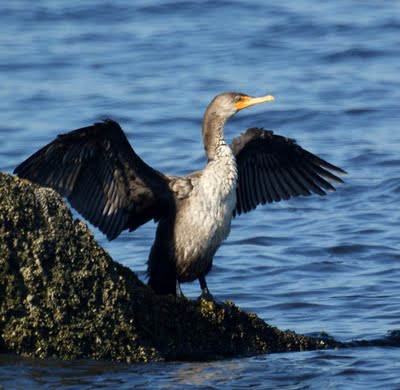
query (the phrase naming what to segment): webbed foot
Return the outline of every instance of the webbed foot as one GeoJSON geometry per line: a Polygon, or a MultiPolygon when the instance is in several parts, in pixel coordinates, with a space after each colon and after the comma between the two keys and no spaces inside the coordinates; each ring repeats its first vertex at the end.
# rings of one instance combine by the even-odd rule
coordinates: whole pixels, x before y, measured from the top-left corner
{"type": "Polygon", "coordinates": [[[202,292],[202,293],[198,298],[198,300],[204,299],[205,300],[213,303],[218,307],[228,310],[230,306],[222,301],[214,297],[209,290],[207,286],[206,281],[204,276],[201,276],[199,279],[200,284],[202,292]]]}

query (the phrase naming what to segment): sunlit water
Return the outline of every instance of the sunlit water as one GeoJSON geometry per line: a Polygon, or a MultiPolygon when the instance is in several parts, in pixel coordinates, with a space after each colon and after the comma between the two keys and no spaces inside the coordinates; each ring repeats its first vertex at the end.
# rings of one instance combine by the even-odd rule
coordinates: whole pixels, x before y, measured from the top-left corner
{"type": "MultiPolygon", "coordinates": [[[[231,120],[225,132],[229,140],[250,126],[263,126],[296,140],[304,147],[348,171],[345,184],[324,199],[314,196],[263,207],[234,221],[230,237],[218,251],[208,282],[211,291],[220,298],[229,300],[278,327],[308,334],[325,331],[340,340],[383,338],[387,331],[400,328],[400,247],[399,243],[400,155],[400,44],[400,2],[391,1],[336,2],[236,0],[227,2],[135,1],[7,1],[2,2],[0,17],[0,169],[10,173],[19,162],[59,134],[109,116],[119,121],[139,155],[148,163],[163,172],[181,174],[204,167],[205,161],[200,132],[201,116],[212,97],[221,91],[234,90],[256,95],[272,93],[277,102],[248,109],[231,120]]],[[[357,348],[348,350],[282,354],[218,362],[133,365],[89,361],[77,362],[27,360],[7,355],[0,356],[0,384],[7,388],[188,388],[290,388],[373,389],[400,388],[398,348],[357,348]]],[[[132,234],[124,234],[110,244],[96,231],[99,242],[108,249],[114,259],[133,269],[145,280],[146,259],[154,234],[154,224],[148,224],[132,234]]],[[[200,291],[197,283],[182,286],[186,295],[195,298],[200,291]]]]}

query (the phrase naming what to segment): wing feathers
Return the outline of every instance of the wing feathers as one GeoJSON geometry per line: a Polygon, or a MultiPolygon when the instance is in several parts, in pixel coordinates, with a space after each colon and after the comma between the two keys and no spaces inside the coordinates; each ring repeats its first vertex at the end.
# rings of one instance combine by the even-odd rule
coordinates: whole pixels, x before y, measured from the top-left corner
{"type": "Polygon", "coordinates": [[[336,191],[331,182],[339,184],[344,181],[330,171],[340,174],[345,174],[346,172],[315,155],[303,149],[293,140],[276,135],[269,131],[253,127],[234,140],[231,147],[236,158],[238,167],[237,203],[234,215],[253,210],[258,204],[277,202],[302,195],[309,196],[312,192],[322,196],[328,191],[336,191]]]}
{"type": "Polygon", "coordinates": [[[152,219],[160,219],[161,213],[166,211],[171,202],[171,196],[168,186],[168,179],[160,173],[154,170],[142,161],[133,150],[118,123],[111,120],[105,121],[58,136],[54,141],[38,151],[18,166],[14,172],[21,177],[29,179],[44,186],[52,187],[62,195],[67,197],[73,207],[111,239],[115,238],[125,229],[133,230],[142,224],[152,219]]]}
{"type": "Polygon", "coordinates": [[[265,195],[267,203],[272,203],[273,201],[272,197],[269,191],[269,187],[270,189],[271,187],[269,179],[268,174],[266,171],[261,171],[263,190],[263,194],[265,195]]]}

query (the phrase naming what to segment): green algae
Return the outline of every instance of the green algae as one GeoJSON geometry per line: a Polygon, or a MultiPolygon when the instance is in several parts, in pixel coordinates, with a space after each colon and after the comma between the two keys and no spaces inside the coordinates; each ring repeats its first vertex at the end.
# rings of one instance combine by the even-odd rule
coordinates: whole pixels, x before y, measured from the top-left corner
{"type": "Polygon", "coordinates": [[[230,302],[223,308],[205,300],[193,301],[166,296],[158,296],[138,279],[133,271],[113,261],[107,252],[97,244],[84,222],[74,219],[60,196],[52,190],[39,187],[19,178],[0,172],[0,352],[12,351],[25,356],[46,358],[77,359],[87,358],[131,362],[141,362],[167,360],[207,360],[237,356],[246,356],[265,353],[310,350],[338,347],[342,345],[331,338],[314,338],[281,331],[267,324],[254,314],[245,313],[230,302]]]}

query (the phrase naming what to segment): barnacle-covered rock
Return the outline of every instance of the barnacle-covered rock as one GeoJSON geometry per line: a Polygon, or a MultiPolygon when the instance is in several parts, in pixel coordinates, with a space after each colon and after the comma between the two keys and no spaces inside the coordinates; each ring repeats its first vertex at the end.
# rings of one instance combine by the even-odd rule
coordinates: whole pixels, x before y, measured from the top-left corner
{"type": "Polygon", "coordinates": [[[113,261],[106,251],[98,245],[84,222],[74,219],[60,196],[52,190],[43,188],[7,174],[0,172],[0,352],[12,351],[24,356],[39,357],[55,357],[65,359],[91,358],[130,362],[137,362],[179,359],[199,360],[277,352],[319,349],[336,347],[341,345],[332,339],[313,338],[282,331],[270,326],[253,314],[247,314],[232,304],[228,304],[223,308],[206,301],[191,301],[170,296],[158,296],[138,279],[133,271],[113,261]]]}

